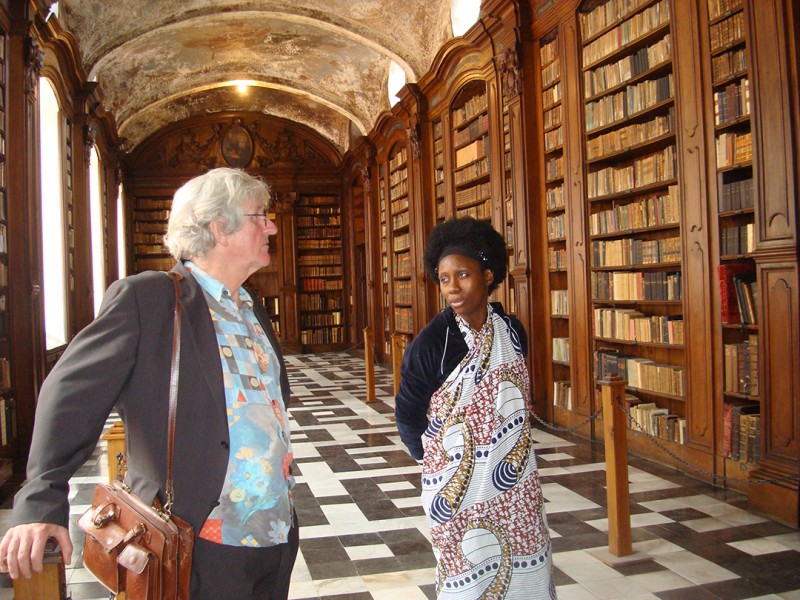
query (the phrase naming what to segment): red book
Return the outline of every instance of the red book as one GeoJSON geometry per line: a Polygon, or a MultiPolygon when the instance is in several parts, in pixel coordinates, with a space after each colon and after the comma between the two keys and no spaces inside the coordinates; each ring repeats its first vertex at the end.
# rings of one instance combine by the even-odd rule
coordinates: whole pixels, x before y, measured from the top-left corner
{"type": "Polygon", "coordinates": [[[734,275],[744,274],[755,275],[755,266],[753,262],[749,261],[744,262],[728,263],[722,264],[718,266],[718,275],[720,287],[720,291],[722,322],[726,324],[738,324],[742,322],[734,279],[734,275]]]}

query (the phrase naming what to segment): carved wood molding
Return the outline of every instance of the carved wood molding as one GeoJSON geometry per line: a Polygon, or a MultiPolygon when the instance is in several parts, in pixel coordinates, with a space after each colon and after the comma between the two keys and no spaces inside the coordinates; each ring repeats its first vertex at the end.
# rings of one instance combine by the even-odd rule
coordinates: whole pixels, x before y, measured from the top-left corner
{"type": "Polygon", "coordinates": [[[25,64],[24,68],[25,78],[25,94],[35,94],[38,89],[38,85],[39,77],[44,67],[44,52],[39,46],[38,40],[34,37],[28,36],[25,43],[25,64]]]}

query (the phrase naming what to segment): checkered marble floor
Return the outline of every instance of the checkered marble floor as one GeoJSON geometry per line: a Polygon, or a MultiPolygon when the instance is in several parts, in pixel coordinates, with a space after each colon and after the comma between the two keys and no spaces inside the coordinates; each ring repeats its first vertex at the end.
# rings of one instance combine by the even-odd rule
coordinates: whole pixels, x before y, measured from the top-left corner
{"type": "MultiPolygon", "coordinates": [[[[747,512],[744,496],[712,487],[635,457],[629,461],[633,548],[645,561],[612,567],[598,558],[607,550],[608,532],[603,454],[581,439],[558,435],[536,429],[534,439],[553,543],[556,584],[559,600],[800,599],[800,532],[747,512]]],[[[377,403],[366,404],[365,361],[345,353],[287,356],[292,386],[292,438],[297,467],[296,503],[301,527],[301,544],[290,593],[291,599],[382,600],[409,600],[434,598],[434,560],[419,496],[420,488],[419,467],[405,452],[394,427],[391,372],[376,366],[377,403]]],[[[105,443],[101,441],[90,461],[71,479],[72,522],[88,507],[94,482],[107,479],[105,443]]],[[[80,539],[76,536],[76,557],[67,572],[68,590],[73,600],[108,598],[80,564],[80,539]]],[[[0,582],[0,600],[13,597],[7,580],[0,582]]],[[[4,530],[9,510],[0,510],[0,530],[4,530]]]]}

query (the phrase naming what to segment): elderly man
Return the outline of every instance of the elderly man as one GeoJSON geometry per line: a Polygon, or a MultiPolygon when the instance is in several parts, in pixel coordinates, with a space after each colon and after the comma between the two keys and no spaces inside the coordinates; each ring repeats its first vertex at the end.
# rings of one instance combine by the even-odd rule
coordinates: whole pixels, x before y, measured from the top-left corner
{"type": "MultiPolygon", "coordinates": [[[[219,168],[191,180],[175,193],[166,241],[177,263],[173,270],[181,275],[181,303],[183,307],[180,378],[174,449],[174,513],[189,522],[196,532],[191,581],[192,599],[246,598],[286,598],[298,546],[298,529],[292,501],[291,454],[288,415],[289,386],[283,359],[265,308],[241,286],[250,275],[270,263],[269,237],[278,230],[267,214],[270,197],[266,184],[240,170],[219,168]]],[[[91,455],[110,412],[116,407],[125,424],[127,449],[127,483],[143,500],[164,499],[167,453],[167,421],[171,339],[175,290],[171,279],[161,272],[145,272],[111,284],[97,318],[74,339],[41,388],[28,467],[28,481],[15,498],[12,527],[0,543],[0,571],[28,577],[42,568],[43,549],[48,536],[58,540],[67,564],[73,549],[68,532],[68,480],[91,455]]]]}

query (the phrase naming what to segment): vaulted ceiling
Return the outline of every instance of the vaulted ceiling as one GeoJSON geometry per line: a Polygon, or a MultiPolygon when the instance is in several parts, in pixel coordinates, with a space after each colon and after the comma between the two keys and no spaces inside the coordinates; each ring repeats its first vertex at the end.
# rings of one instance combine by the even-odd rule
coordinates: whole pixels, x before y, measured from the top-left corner
{"type": "Polygon", "coordinates": [[[129,151],[160,128],[187,117],[231,111],[256,111],[304,124],[321,134],[344,153],[352,134],[367,134],[382,111],[389,108],[386,85],[389,64],[394,60],[404,69],[408,81],[414,82],[428,70],[438,49],[450,36],[450,0],[182,0],[178,2],[159,0],[60,0],[59,21],[76,38],[86,74],[100,85],[106,109],[114,115],[120,135],[129,151]],[[239,92],[235,84],[247,82],[246,92],[239,92]]]}

